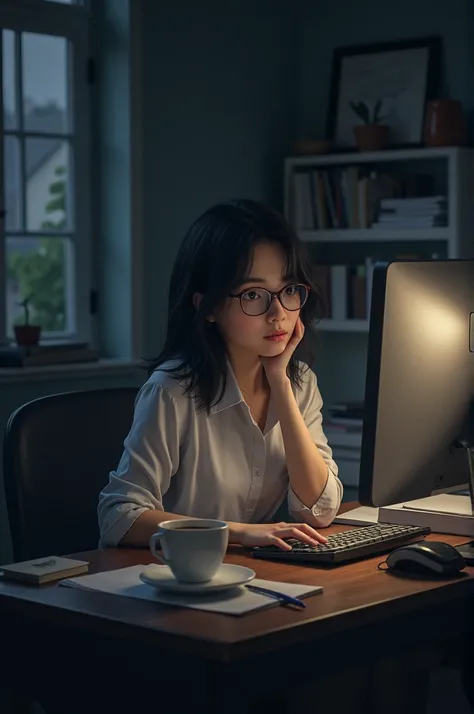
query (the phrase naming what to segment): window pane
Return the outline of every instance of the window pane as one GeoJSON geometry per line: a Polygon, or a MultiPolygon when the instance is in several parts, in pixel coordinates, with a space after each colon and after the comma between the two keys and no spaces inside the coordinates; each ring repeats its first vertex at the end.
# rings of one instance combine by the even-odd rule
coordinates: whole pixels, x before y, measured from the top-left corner
{"type": "Polygon", "coordinates": [[[13,325],[24,323],[24,312],[19,303],[30,296],[30,324],[40,324],[45,332],[69,332],[71,328],[68,318],[71,306],[71,283],[70,278],[71,248],[69,239],[55,238],[25,238],[9,237],[6,242],[7,288],[6,302],[7,310],[7,331],[10,337],[13,333],[13,325]]]}
{"type": "Polygon", "coordinates": [[[68,151],[68,143],[53,139],[43,139],[34,138],[26,139],[25,146],[26,170],[26,181],[25,192],[26,196],[27,226],[27,231],[56,230],[66,230],[71,221],[68,221],[66,199],[69,172],[68,151]]]}
{"type": "Polygon", "coordinates": [[[15,77],[15,37],[14,32],[7,30],[2,30],[3,56],[3,93],[4,115],[4,130],[17,128],[17,91],[15,77]]]}
{"type": "Polygon", "coordinates": [[[20,162],[20,147],[19,140],[15,137],[6,135],[4,138],[4,182],[5,190],[6,226],[6,231],[22,230],[22,201],[23,199],[21,181],[20,162]]]}
{"type": "Polygon", "coordinates": [[[22,33],[22,49],[23,65],[22,69],[23,85],[23,115],[25,131],[60,133],[68,131],[67,122],[67,76],[68,72],[67,61],[67,42],[66,38],[27,33],[22,33]]]}

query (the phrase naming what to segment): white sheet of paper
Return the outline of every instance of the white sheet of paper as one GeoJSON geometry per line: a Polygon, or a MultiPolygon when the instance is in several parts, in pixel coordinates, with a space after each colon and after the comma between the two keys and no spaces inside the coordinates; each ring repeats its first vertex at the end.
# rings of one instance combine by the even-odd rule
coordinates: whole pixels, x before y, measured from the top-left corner
{"type": "Polygon", "coordinates": [[[403,508],[413,509],[418,510],[472,517],[472,510],[469,496],[450,494],[438,494],[436,495],[403,503],[403,508]]]}
{"type": "Polygon", "coordinates": [[[357,525],[370,525],[378,522],[379,509],[374,507],[369,507],[361,506],[344,513],[334,519],[334,523],[338,524],[357,525]]]}
{"type": "MultiPolygon", "coordinates": [[[[60,585],[98,591],[121,596],[152,601],[159,603],[233,615],[240,615],[278,605],[278,601],[267,596],[252,592],[243,586],[204,597],[193,595],[182,595],[160,592],[155,588],[142,582],[138,576],[148,565],[137,565],[120,569],[83,576],[75,577],[60,581],[60,585]]],[[[297,598],[302,598],[322,592],[322,587],[299,584],[278,582],[259,579],[253,579],[252,584],[276,590],[297,598]]]]}

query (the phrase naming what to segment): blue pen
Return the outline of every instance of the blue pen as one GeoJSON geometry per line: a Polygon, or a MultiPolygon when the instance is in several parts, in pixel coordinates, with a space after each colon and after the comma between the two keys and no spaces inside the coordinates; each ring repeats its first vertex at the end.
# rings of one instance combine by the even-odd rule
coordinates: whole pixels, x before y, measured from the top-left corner
{"type": "Polygon", "coordinates": [[[250,584],[246,584],[246,588],[254,592],[268,596],[281,601],[284,603],[291,604],[299,608],[305,608],[306,604],[301,600],[275,590],[270,589],[263,587],[250,584]]]}

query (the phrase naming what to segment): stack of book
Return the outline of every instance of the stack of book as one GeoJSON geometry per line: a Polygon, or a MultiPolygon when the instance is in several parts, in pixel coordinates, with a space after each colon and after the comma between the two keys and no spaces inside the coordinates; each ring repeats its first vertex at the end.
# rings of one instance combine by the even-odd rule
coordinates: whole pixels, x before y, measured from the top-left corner
{"type": "Polygon", "coordinates": [[[325,430],[329,440],[336,444],[345,446],[360,447],[362,434],[364,402],[350,402],[336,403],[329,406],[327,411],[328,416],[325,422],[325,430]],[[338,434],[340,438],[336,438],[338,434]]]}
{"type": "Polygon", "coordinates": [[[358,487],[361,450],[364,402],[349,402],[331,404],[327,410],[327,415],[324,421],[323,426],[326,435],[333,452],[333,456],[339,468],[339,474],[344,486],[358,487]]]}
{"type": "Polygon", "coordinates": [[[380,209],[377,222],[373,224],[373,228],[406,229],[423,229],[435,227],[446,226],[448,221],[447,212],[447,200],[444,195],[416,198],[385,198],[380,201],[380,209]]]}

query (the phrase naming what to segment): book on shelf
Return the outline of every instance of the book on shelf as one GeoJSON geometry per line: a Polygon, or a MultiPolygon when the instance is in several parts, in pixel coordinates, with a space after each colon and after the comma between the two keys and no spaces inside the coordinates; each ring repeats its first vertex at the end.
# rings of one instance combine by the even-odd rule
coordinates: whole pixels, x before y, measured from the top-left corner
{"type": "Polygon", "coordinates": [[[316,284],[319,289],[323,303],[322,307],[323,307],[324,316],[328,318],[331,314],[331,304],[330,281],[330,266],[325,264],[316,264],[313,268],[314,277],[316,284]]]}
{"type": "Polygon", "coordinates": [[[380,208],[381,212],[402,215],[437,215],[435,214],[446,212],[448,203],[446,195],[431,196],[412,198],[385,198],[380,201],[380,208]]]}
{"type": "Polygon", "coordinates": [[[350,300],[348,306],[348,317],[351,319],[365,320],[367,317],[367,284],[366,269],[365,265],[356,265],[350,267],[349,274],[350,285],[349,283],[350,300]]]}
{"type": "Polygon", "coordinates": [[[364,407],[364,402],[346,402],[344,403],[335,403],[329,405],[327,410],[329,422],[334,425],[337,425],[354,429],[361,429],[363,425],[364,407]]]}
{"type": "Polygon", "coordinates": [[[350,413],[355,413],[360,414],[364,409],[364,401],[348,401],[346,402],[335,402],[330,405],[330,408],[334,410],[339,412],[350,413]]]}
{"type": "Polygon", "coordinates": [[[373,226],[379,228],[422,228],[443,227],[448,224],[448,204],[447,199],[443,194],[429,197],[381,199],[377,223],[373,226]]]}
{"type": "MultiPolygon", "coordinates": [[[[401,211],[409,211],[409,217],[432,217],[438,221],[446,221],[447,202],[445,196],[433,195],[433,179],[429,176],[417,175],[404,177],[394,176],[361,166],[349,166],[330,169],[321,168],[296,170],[291,174],[289,190],[290,206],[290,220],[297,230],[358,229],[385,226],[385,215],[397,215],[401,211]],[[436,211],[433,214],[426,211],[436,211]]],[[[427,227],[407,224],[406,228],[427,227]]]]}
{"type": "Polygon", "coordinates": [[[348,300],[347,289],[347,265],[332,265],[330,269],[330,293],[331,315],[331,319],[338,320],[343,320],[347,319],[347,304],[348,300]]]}
{"type": "Polygon", "coordinates": [[[329,319],[343,321],[352,319],[359,320],[367,320],[370,301],[367,296],[368,285],[367,272],[368,268],[365,264],[343,265],[331,265],[319,264],[314,267],[315,281],[320,290],[323,301],[324,315],[329,319]]]}
{"type": "Polygon", "coordinates": [[[360,449],[362,438],[362,428],[342,428],[338,425],[333,424],[331,421],[325,421],[323,427],[326,435],[331,446],[345,447],[350,448],[360,449]]]}
{"type": "Polygon", "coordinates": [[[344,427],[347,432],[351,429],[357,430],[362,428],[363,424],[363,418],[350,416],[345,417],[331,412],[331,409],[328,414],[330,414],[328,423],[335,427],[344,427]]]}

